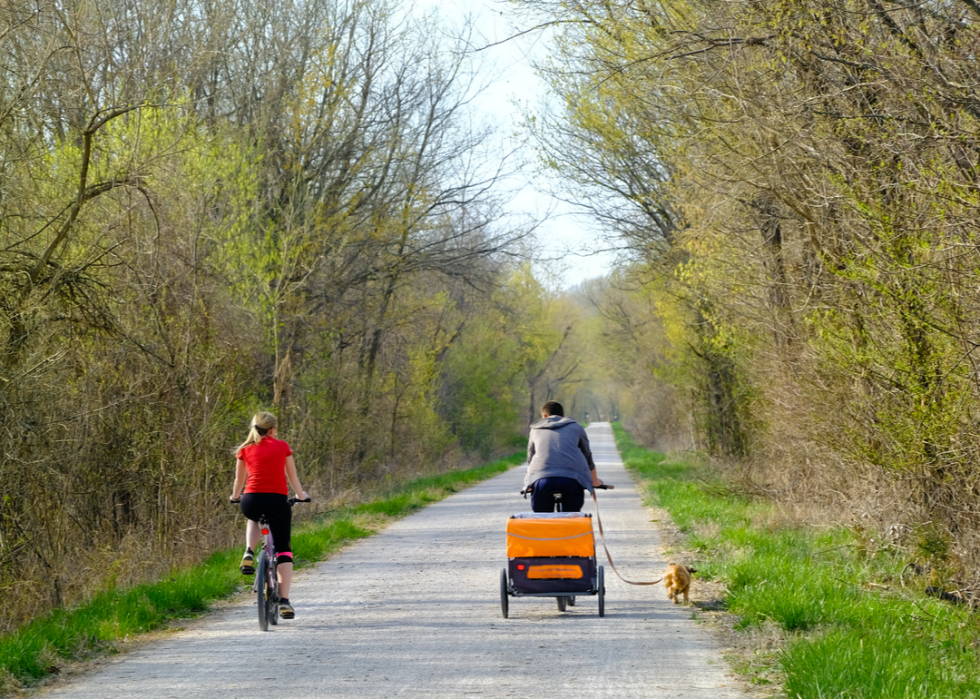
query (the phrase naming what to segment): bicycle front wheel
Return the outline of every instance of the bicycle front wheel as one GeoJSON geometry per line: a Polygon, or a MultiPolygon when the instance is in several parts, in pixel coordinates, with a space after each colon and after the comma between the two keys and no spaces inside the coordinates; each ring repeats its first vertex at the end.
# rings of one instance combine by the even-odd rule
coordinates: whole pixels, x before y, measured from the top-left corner
{"type": "Polygon", "coordinates": [[[269,619],[269,609],[275,604],[269,597],[268,583],[269,563],[267,552],[263,550],[259,554],[256,570],[257,603],[259,626],[262,631],[268,631],[269,619]]]}

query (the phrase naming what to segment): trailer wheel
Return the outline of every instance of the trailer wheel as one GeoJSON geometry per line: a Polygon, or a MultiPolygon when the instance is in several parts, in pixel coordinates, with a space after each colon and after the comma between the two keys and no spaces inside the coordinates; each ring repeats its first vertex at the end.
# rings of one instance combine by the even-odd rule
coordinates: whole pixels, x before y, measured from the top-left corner
{"type": "Polygon", "coordinates": [[[574,595],[572,596],[568,596],[567,599],[567,605],[570,606],[575,606],[576,601],[576,597],[574,595]]]}
{"type": "Polygon", "coordinates": [[[605,593],[604,584],[604,567],[600,565],[597,572],[598,603],[598,612],[600,617],[604,617],[604,597],[605,593]]]}
{"type": "Polygon", "coordinates": [[[505,568],[501,570],[500,583],[501,605],[503,618],[507,619],[509,611],[508,578],[507,569],[505,568]]]}
{"type": "Polygon", "coordinates": [[[563,596],[556,597],[558,610],[561,612],[565,612],[566,610],[567,597],[563,596]]]}

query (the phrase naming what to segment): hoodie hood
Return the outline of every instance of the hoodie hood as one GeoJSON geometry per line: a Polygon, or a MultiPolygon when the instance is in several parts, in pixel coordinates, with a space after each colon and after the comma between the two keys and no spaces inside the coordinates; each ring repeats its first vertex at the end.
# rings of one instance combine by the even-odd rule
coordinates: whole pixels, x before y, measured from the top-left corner
{"type": "Polygon", "coordinates": [[[559,429],[570,424],[577,424],[577,422],[571,418],[565,417],[550,416],[537,421],[530,425],[530,429],[559,429]]]}

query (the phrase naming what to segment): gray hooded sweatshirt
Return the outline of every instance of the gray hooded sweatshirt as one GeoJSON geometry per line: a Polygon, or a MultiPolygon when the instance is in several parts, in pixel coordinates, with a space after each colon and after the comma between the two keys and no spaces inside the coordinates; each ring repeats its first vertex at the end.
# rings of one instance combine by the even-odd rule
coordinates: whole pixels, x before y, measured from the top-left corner
{"type": "Polygon", "coordinates": [[[563,477],[574,478],[587,490],[594,492],[591,472],[595,467],[587,435],[584,428],[578,422],[566,417],[550,416],[531,424],[528,451],[528,466],[524,482],[525,488],[541,478],[550,477],[563,477]]]}

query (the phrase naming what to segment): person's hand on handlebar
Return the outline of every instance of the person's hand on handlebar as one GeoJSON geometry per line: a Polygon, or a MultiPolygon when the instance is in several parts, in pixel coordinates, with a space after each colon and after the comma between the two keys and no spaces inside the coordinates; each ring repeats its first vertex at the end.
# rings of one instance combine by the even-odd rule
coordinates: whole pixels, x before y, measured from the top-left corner
{"type": "Polygon", "coordinates": [[[606,484],[600,480],[594,487],[600,489],[611,490],[615,487],[611,484],[606,484]]]}

